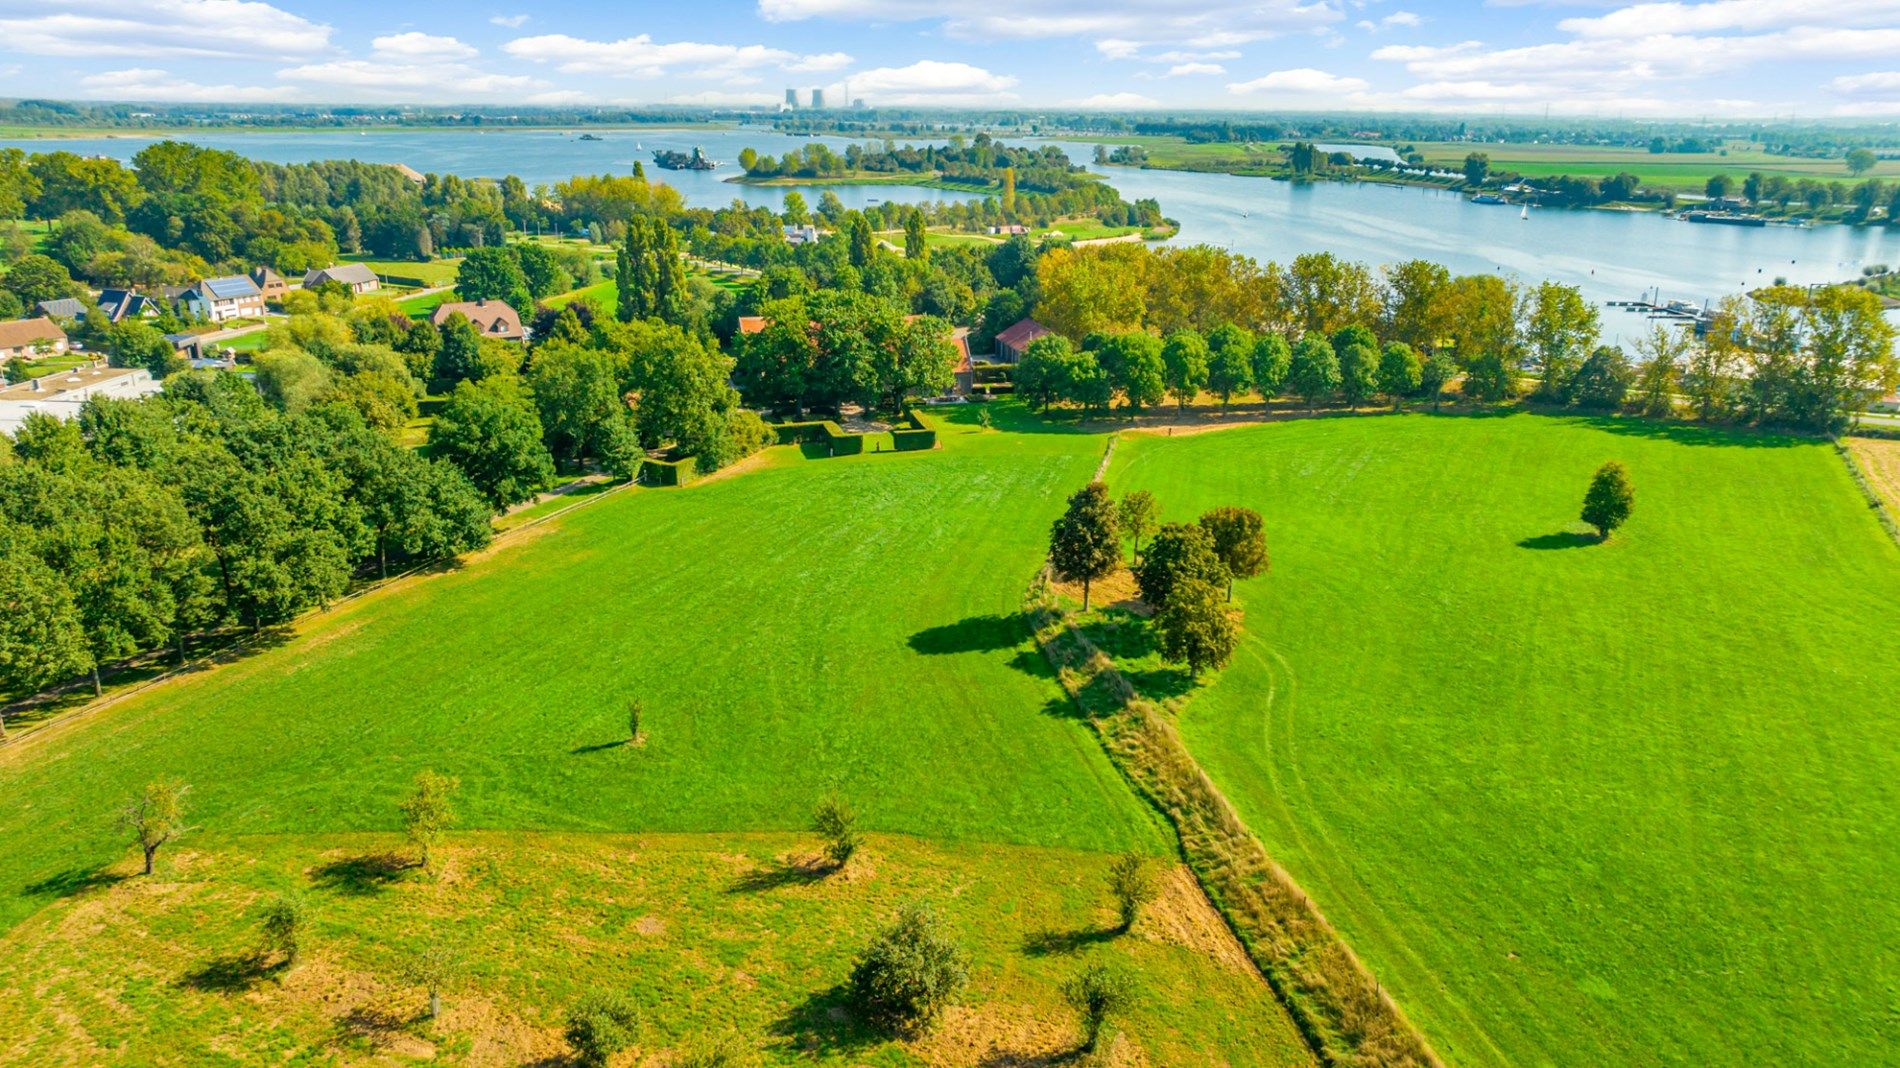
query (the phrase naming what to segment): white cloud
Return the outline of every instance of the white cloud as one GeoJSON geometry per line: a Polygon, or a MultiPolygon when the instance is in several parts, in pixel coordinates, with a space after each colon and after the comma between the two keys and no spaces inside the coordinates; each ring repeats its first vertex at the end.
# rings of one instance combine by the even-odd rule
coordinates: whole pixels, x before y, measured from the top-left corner
{"type": "Polygon", "coordinates": [[[599,99],[592,94],[577,90],[552,90],[530,94],[524,98],[525,102],[532,105],[549,106],[574,105],[598,103],[599,99]]]}
{"type": "Polygon", "coordinates": [[[317,54],[329,48],[332,29],[258,0],[98,0],[86,4],[72,0],[46,0],[31,5],[24,16],[0,18],[0,36],[8,51],[31,55],[78,55],[194,56],[254,59],[259,57],[290,58],[317,54]]]}
{"type": "Polygon", "coordinates": [[[379,60],[344,59],[287,68],[277,73],[283,80],[365,91],[358,96],[392,95],[401,99],[458,100],[550,89],[549,82],[533,77],[484,72],[468,68],[429,63],[402,64],[379,60]]]}
{"type": "Polygon", "coordinates": [[[738,93],[714,90],[670,96],[661,101],[669,104],[712,107],[771,107],[778,101],[771,93],[738,93]]]}
{"type": "Polygon", "coordinates": [[[690,42],[658,43],[646,34],[613,41],[594,41],[561,34],[517,38],[503,46],[503,51],[517,58],[554,65],[566,73],[597,73],[646,78],[659,77],[678,68],[700,70],[715,75],[764,67],[794,68],[801,64],[818,63],[807,70],[835,69],[852,61],[840,52],[809,56],[760,45],[739,46],[690,42]]]}
{"type": "Polygon", "coordinates": [[[785,65],[784,69],[791,72],[806,73],[828,72],[843,69],[855,61],[851,55],[841,52],[833,52],[806,56],[795,62],[785,65]]]}
{"type": "Polygon", "coordinates": [[[1229,84],[1227,88],[1230,93],[1244,95],[1268,93],[1310,95],[1328,94],[1339,95],[1363,92],[1370,87],[1366,81],[1355,77],[1335,75],[1312,67],[1276,71],[1249,81],[1229,84]]]}
{"type": "Polygon", "coordinates": [[[1159,106],[1157,100],[1135,93],[1127,92],[1096,94],[1082,99],[1069,102],[1068,106],[1093,110],[1114,110],[1148,108],[1159,106]]]}
{"type": "Polygon", "coordinates": [[[1230,46],[1337,22],[1344,18],[1331,0],[1116,0],[1020,0],[998,9],[947,0],[758,0],[759,15],[770,21],[793,21],[820,18],[877,23],[935,20],[951,35],[968,39],[1078,37],[1096,40],[1101,45],[1177,42],[1204,48],[1230,46]]]}
{"type": "Polygon", "coordinates": [[[969,105],[1016,99],[1012,89],[1018,83],[1014,76],[995,74],[985,69],[964,63],[923,60],[904,67],[878,68],[851,75],[852,93],[878,105],[969,105]]]}
{"type": "Polygon", "coordinates": [[[1630,38],[1737,31],[1754,32],[1787,28],[1851,27],[1891,24],[1900,13],[1892,0],[1828,0],[1820,5],[1809,0],[1714,0],[1702,3],[1661,2],[1635,4],[1598,16],[1568,18],[1557,23],[1560,30],[1593,38],[1630,38]]]}
{"type": "Polygon", "coordinates": [[[132,68],[89,75],[80,79],[79,84],[85,96],[101,99],[146,101],[236,103],[281,101],[295,99],[298,90],[288,86],[205,85],[177,78],[165,70],[132,68]]]}
{"type": "Polygon", "coordinates": [[[405,33],[374,38],[371,43],[373,51],[381,57],[429,61],[448,61],[472,58],[477,54],[477,50],[450,36],[439,36],[418,32],[405,33]]]}
{"type": "Polygon", "coordinates": [[[1198,62],[1176,64],[1163,75],[1168,78],[1203,75],[1218,75],[1226,73],[1226,68],[1219,64],[1198,62]]]}
{"type": "Polygon", "coordinates": [[[1386,16],[1380,20],[1380,25],[1387,28],[1394,27],[1407,27],[1414,28],[1422,25],[1423,21],[1422,17],[1413,12],[1400,10],[1386,16]]]}
{"type": "Polygon", "coordinates": [[[495,15],[488,20],[491,24],[508,28],[518,28],[530,21],[531,15],[525,14],[495,15]]]}
{"type": "Polygon", "coordinates": [[[1847,76],[1837,76],[1827,86],[1835,92],[1848,95],[1885,96],[1889,95],[1900,96],[1900,71],[1883,71],[1847,76]]]}

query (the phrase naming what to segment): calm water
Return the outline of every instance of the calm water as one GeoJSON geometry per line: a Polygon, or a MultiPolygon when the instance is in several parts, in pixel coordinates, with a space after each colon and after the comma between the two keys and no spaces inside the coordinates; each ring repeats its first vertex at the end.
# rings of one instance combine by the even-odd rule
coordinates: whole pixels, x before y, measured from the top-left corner
{"type": "MultiPolygon", "coordinates": [[[[1443,263],[1456,273],[1500,272],[1530,283],[1547,279],[1572,284],[1596,302],[1635,299],[1649,292],[1700,303],[1770,282],[1779,275],[1800,284],[1845,280],[1872,263],[1900,263],[1900,232],[1839,226],[1758,229],[1694,224],[1641,213],[1533,209],[1525,220],[1516,207],[1475,205],[1459,194],[1435,189],[1340,183],[1302,185],[1256,178],[1111,167],[1102,170],[1126,198],[1154,197],[1182,227],[1177,243],[1213,243],[1262,260],[1287,261],[1304,252],[1325,251],[1376,265],[1420,257],[1443,263]]],[[[340,158],[407,164],[419,170],[496,177],[513,172],[531,184],[556,182],[578,173],[626,173],[658,148],[689,151],[695,146],[728,165],[713,172],[669,172],[649,166],[649,174],[678,187],[693,206],[716,207],[734,200],[777,207],[787,190],[726,183],[742,147],[780,156],[813,140],[758,129],[598,131],[601,141],[579,141],[577,131],[415,131],[356,133],[204,133],[191,140],[278,163],[340,158]]],[[[32,151],[68,150],[129,159],[148,139],[92,138],[3,142],[32,151]]],[[[884,200],[966,199],[964,194],[907,186],[831,186],[848,207],[884,200]]],[[[1605,308],[1605,335],[1626,340],[1649,325],[1640,316],[1605,308]]],[[[1075,160],[1092,160],[1094,145],[1058,142],[1075,160]]],[[[838,150],[850,142],[840,138],[818,138],[838,150]]],[[[800,190],[814,204],[820,189],[800,190]]]]}

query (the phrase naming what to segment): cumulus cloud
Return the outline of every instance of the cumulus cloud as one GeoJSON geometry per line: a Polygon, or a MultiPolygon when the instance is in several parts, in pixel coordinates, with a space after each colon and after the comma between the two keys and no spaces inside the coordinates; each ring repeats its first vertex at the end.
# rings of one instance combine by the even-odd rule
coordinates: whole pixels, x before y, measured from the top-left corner
{"type": "Polygon", "coordinates": [[[491,16],[488,21],[494,25],[509,28],[518,28],[530,21],[531,15],[525,14],[501,15],[491,16]]]}
{"type": "Polygon", "coordinates": [[[791,72],[804,73],[837,71],[850,65],[855,59],[850,55],[842,52],[834,52],[806,56],[794,62],[785,65],[784,69],[791,72]]]}
{"type": "Polygon", "coordinates": [[[880,105],[968,105],[1016,99],[1012,89],[1017,83],[1015,76],[1001,75],[966,63],[925,60],[902,67],[882,67],[851,75],[852,92],[880,105]]]}
{"type": "Polygon", "coordinates": [[[1218,75],[1226,73],[1226,68],[1219,64],[1211,63],[1194,62],[1178,64],[1170,68],[1163,76],[1168,78],[1204,75],[1218,75]]]}
{"type": "Polygon", "coordinates": [[[596,41],[560,34],[521,37],[504,44],[503,51],[517,58],[555,65],[560,71],[570,73],[596,73],[645,78],[659,77],[682,68],[715,74],[767,67],[794,68],[801,64],[820,64],[807,70],[837,69],[852,60],[841,52],[810,56],[759,45],[740,46],[689,42],[660,43],[647,34],[611,41],[596,41]]]}
{"type": "Polygon", "coordinates": [[[1082,99],[1068,102],[1067,106],[1095,110],[1118,110],[1148,108],[1158,106],[1158,102],[1152,98],[1130,92],[1096,94],[1082,99]]]}
{"type": "Polygon", "coordinates": [[[279,70],[278,76],[284,80],[361,91],[357,96],[385,94],[406,100],[415,99],[444,100],[529,92],[551,88],[548,82],[534,77],[486,72],[470,68],[429,63],[403,64],[380,60],[341,59],[279,70]]]}
{"type": "Polygon", "coordinates": [[[84,96],[101,99],[144,101],[228,103],[272,102],[296,99],[297,89],[288,86],[252,86],[229,84],[202,84],[175,77],[168,71],[156,69],[131,68],[83,76],[78,83],[84,96]]]}
{"type": "Polygon", "coordinates": [[[1835,77],[1828,85],[1831,90],[1844,95],[1893,96],[1900,97],[1900,71],[1881,71],[1862,74],[1835,77]]]}
{"type": "Polygon", "coordinates": [[[225,57],[247,59],[260,57],[293,58],[317,54],[329,49],[331,28],[258,0],[98,0],[84,4],[74,0],[46,0],[26,6],[24,14],[0,17],[0,39],[6,42],[8,50],[31,55],[103,56],[108,55],[225,57]]]}
{"type": "Polygon", "coordinates": [[[1843,27],[1890,25],[1900,14],[1892,0],[1834,0],[1818,5],[1810,0],[1717,0],[1701,3],[1661,2],[1630,5],[1599,16],[1573,17],[1558,22],[1559,30],[1592,38],[1630,38],[1737,31],[1754,32],[1778,29],[1822,26],[1843,27]]]}
{"type": "Polygon", "coordinates": [[[472,58],[477,54],[477,50],[450,36],[439,36],[418,32],[409,32],[374,38],[371,43],[374,53],[383,58],[434,61],[449,61],[472,58]]]}
{"type": "Polygon", "coordinates": [[[1369,88],[1369,82],[1356,77],[1335,75],[1315,68],[1296,68],[1276,71],[1249,81],[1232,83],[1227,86],[1229,92],[1238,95],[1269,94],[1310,95],[1359,93],[1369,88]]]}
{"type": "Polygon", "coordinates": [[[759,14],[770,21],[793,21],[819,18],[877,23],[934,20],[950,35],[970,39],[1074,37],[1135,45],[1174,41],[1201,47],[1229,46],[1338,22],[1343,18],[1335,4],[1321,0],[1119,0],[1113,4],[1094,0],[1017,0],[1005,9],[986,10],[983,6],[937,0],[758,0],[759,14]]]}

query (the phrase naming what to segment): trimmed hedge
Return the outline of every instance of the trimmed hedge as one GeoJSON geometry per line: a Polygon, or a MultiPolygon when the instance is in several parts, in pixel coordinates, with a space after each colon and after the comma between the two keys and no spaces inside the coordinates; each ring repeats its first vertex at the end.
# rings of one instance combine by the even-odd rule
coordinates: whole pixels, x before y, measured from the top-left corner
{"type": "Polygon", "coordinates": [[[937,432],[929,427],[913,409],[905,409],[904,422],[908,424],[909,429],[895,429],[890,433],[895,451],[913,451],[935,449],[937,442],[937,432]]]}
{"type": "MultiPolygon", "coordinates": [[[[867,451],[867,435],[844,431],[836,422],[827,419],[776,424],[773,428],[779,445],[824,445],[828,456],[858,455],[867,451]]],[[[915,451],[935,448],[937,444],[936,431],[928,426],[914,410],[906,408],[902,421],[903,426],[889,432],[894,451],[915,451]]]]}
{"type": "Polygon", "coordinates": [[[649,458],[642,461],[638,480],[643,485],[666,487],[674,487],[688,485],[698,475],[696,458],[686,457],[676,461],[662,461],[649,458]]]}

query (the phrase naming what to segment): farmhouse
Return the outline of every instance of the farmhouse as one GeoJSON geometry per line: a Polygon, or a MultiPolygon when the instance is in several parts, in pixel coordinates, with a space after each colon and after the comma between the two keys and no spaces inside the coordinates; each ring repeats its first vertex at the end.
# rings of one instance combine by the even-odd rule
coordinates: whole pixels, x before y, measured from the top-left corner
{"type": "Polygon", "coordinates": [[[51,319],[43,316],[38,318],[0,322],[0,363],[19,358],[33,358],[42,354],[60,354],[66,352],[68,347],[67,334],[51,319]]]}
{"type": "Polygon", "coordinates": [[[439,305],[431,315],[431,323],[440,328],[453,314],[460,314],[470,322],[482,337],[513,341],[524,340],[525,334],[519,315],[513,307],[501,301],[478,300],[471,302],[452,302],[439,305]]]}
{"type": "Polygon", "coordinates": [[[63,420],[76,418],[89,397],[100,396],[121,399],[137,399],[158,393],[161,387],[146,370],[139,368],[109,368],[95,364],[65,372],[44,376],[0,390],[0,433],[15,434],[29,415],[37,413],[63,420]]]}
{"type": "Polygon", "coordinates": [[[367,265],[353,263],[330,266],[322,269],[313,269],[306,273],[303,282],[304,289],[311,289],[323,284],[332,282],[343,285],[355,294],[370,292],[379,288],[380,282],[376,275],[367,265]]]}
{"type": "Polygon", "coordinates": [[[1012,364],[1020,362],[1029,345],[1036,340],[1054,333],[1046,327],[1030,318],[1024,318],[998,334],[995,340],[995,354],[998,361],[1012,364]]]}
{"type": "Polygon", "coordinates": [[[288,292],[289,285],[287,281],[271,267],[261,265],[250,272],[250,277],[258,286],[266,301],[278,301],[288,292]]]}
{"type": "Polygon", "coordinates": [[[261,318],[264,314],[264,299],[262,291],[253,279],[245,274],[207,279],[185,290],[179,297],[179,302],[192,314],[217,323],[237,318],[261,318]]]}

